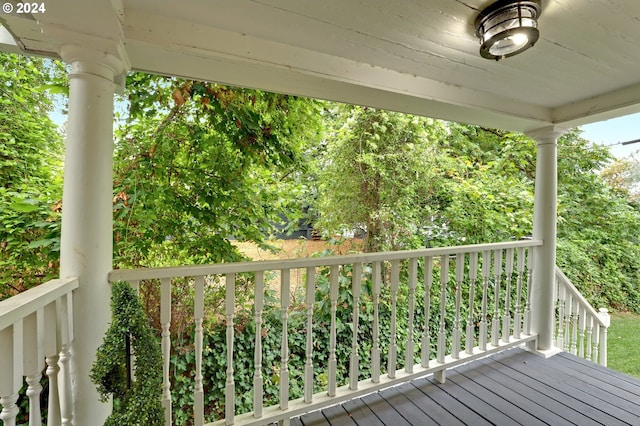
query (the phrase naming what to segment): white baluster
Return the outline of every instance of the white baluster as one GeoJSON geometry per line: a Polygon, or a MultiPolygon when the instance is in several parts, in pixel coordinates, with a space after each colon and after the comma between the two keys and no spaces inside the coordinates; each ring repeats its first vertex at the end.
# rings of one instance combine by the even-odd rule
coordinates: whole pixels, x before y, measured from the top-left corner
{"type": "Polygon", "coordinates": [[[590,361],[592,360],[593,334],[593,323],[594,319],[590,314],[586,320],[586,341],[585,354],[585,358],[590,361]]]}
{"type": "Polygon", "coordinates": [[[171,346],[170,335],[171,311],[171,279],[161,279],[161,302],[160,300],[162,333],[161,336],[161,343],[163,358],[163,365],[162,404],[165,414],[165,425],[172,425],[172,403],[170,375],[170,350],[171,346]]]}
{"type": "Polygon", "coordinates": [[[430,257],[425,258],[424,277],[424,286],[425,290],[424,299],[424,327],[421,345],[421,366],[428,369],[431,355],[430,350],[431,343],[430,328],[430,314],[431,290],[433,279],[433,259],[430,257]]]}
{"type": "Polygon", "coordinates": [[[409,261],[409,278],[408,282],[409,292],[408,332],[405,354],[405,371],[408,373],[413,373],[415,348],[414,347],[414,327],[415,305],[415,292],[417,284],[417,259],[412,257],[409,261]]]}
{"type": "Polygon", "coordinates": [[[599,333],[600,355],[600,364],[606,367],[608,362],[607,357],[608,357],[607,348],[607,338],[608,328],[610,325],[610,316],[607,308],[599,308],[598,312],[598,316],[605,325],[599,327],[599,333]]]}
{"type": "Polygon", "coordinates": [[[358,333],[361,287],[362,265],[358,263],[353,264],[352,281],[352,293],[353,299],[352,322],[353,326],[352,343],[352,347],[350,357],[350,377],[349,388],[352,390],[357,390],[358,386],[359,366],[359,356],[358,333]]]}
{"type": "Polygon", "coordinates": [[[40,395],[42,391],[42,387],[40,383],[42,376],[42,361],[44,358],[44,310],[41,308],[24,319],[23,329],[24,333],[23,368],[28,386],[26,392],[29,399],[29,426],[41,425],[41,418],[40,395]]]}
{"type": "Polygon", "coordinates": [[[254,318],[256,330],[255,335],[254,362],[254,403],[253,409],[255,418],[261,418],[263,410],[264,381],[262,373],[262,318],[264,306],[264,271],[256,271],[255,276],[254,303],[254,318]]]}
{"type": "Polygon", "coordinates": [[[23,382],[22,360],[23,340],[23,321],[19,320],[12,325],[0,331],[0,358],[2,361],[2,368],[0,368],[0,403],[2,407],[0,414],[0,418],[4,423],[5,426],[15,426],[16,422],[16,418],[19,413],[19,408],[16,404],[18,398],[18,394],[23,382]]]}
{"type": "Polygon", "coordinates": [[[234,333],[235,296],[235,273],[230,273],[225,275],[225,306],[226,328],[227,364],[225,390],[225,422],[228,426],[234,424],[235,408],[235,392],[234,369],[233,365],[234,333]]]}
{"type": "Polygon", "coordinates": [[[522,332],[522,300],[523,282],[524,276],[525,254],[525,248],[518,248],[517,255],[517,289],[516,291],[517,297],[515,305],[514,326],[514,337],[520,340],[522,332]]]}
{"type": "Polygon", "coordinates": [[[139,295],[140,285],[140,281],[138,280],[133,280],[129,281],[129,283],[130,285],[136,293],[137,294],[139,295]]]}
{"type": "Polygon", "coordinates": [[[562,321],[562,317],[558,316],[560,300],[559,298],[560,292],[560,286],[559,281],[556,277],[554,285],[553,301],[552,314],[553,312],[552,321],[552,326],[553,334],[552,332],[553,345],[558,348],[562,348],[558,345],[558,327],[561,327],[562,321]]]}
{"type": "Polygon", "coordinates": [[[194,308],[195,328],[194,343],[196,363],[196,368],[194,392],[194,425],[201,426],[204,424],[204,394],[202,368],[203,346],[203,327],[204,305],[204,276],[196,276],[194,282],[194,308]]]}
{"type": "Polygon", "coordinates": [[[70,358],[71,360],[70,345],[64,344],[59,356],[59,365],[60,369],[59,373],[60,393],[59,395],[60,399],[60,406],[62,425],[65,426],[72,426],[72,401],[70,373],[70,358]]]}
{"type": "Polygon", "coordinates": [[[502,273],[502,250],[496,250],[494,253],[494,312],[492,320],[492,328],[491,343],[494,347],[499,345],[500,331],[500,301],[502,273]]]}
{"type": "Polygon", "coordinates": [[[72,293],[67,293],[64,297],[58,300],[56,304],[58,315],[61,321],[62,349],[59,355],[59,390],[61,421],[63,426],[71,426],[73,423],[73,406],[70,365],[71,357],[70,347],[73,340],[73,328],[72,293]]]}
{"type": "Polygon", "coordinates": [[[557,300],[558,319],[557,330],[556,343],[556,347],[560,349],[564,349],[565,345],[564,339],[565,319],[565,294],[566,292],[564,286],[558,286],[557,291],[558,295],[557,300]]]}
{"type": "Polygon", "coordinates": [[[594,362],[598,362],[599,358],[600,337],[601,333],[601,329],[602,327],[596,321],[593,329],[592,348],[592,361],[594,362]]]}
{"type": "Polygon", "coordinates": [[[57,319],[57,314],[56,303],[54,302],[45,306],[44,311],[44,321],[45,333],[44,348],[46,368],[45,373],[49,382],[47,417],[47,426],[59,426],[61,423],[58,376],[59,376],[58,355],[61,349],[61,336],[57,319]]]}
{"type": "Polygon", "coordinates": [[[40,395],[42,391],[42,387],[40,383],[42,377],[41,373],[26,376],[26,382],[28,386],[26,392],[26,394],[29,400],[29,426],[41,425],[42,423],[40,407],[40,395]]]}
{"type": "Polygon", "coordinates": [[[309,266],[306,271],[307,276],[306,283],[307,326],[306,347],[305,377],[304,382],[304,394],[305,402],[310,403],[312,402],[314,380],[313,361],[313,316],[315,297],[315,268],[309,266]]]}
{"type": "Polygon", "coordinates": [[[455,359],[459,359],[461,350],[460,346],[461,342],[461,321],[460,317],[461,301],[461,294],[464,276],[464,267],[465,253],[458,253],[456,256],[456,276],[455,299],[455,310],[454,323],[452,337],[452,357],[455,359]]]}
{"type": "Polygon", "coordinates": [[[288,314],[290,303],[290,269],[281,270],[281,303],[282,329],[281,352],[280,388],[280,408],[284,410],[288,409],[289,397],[289,371],[288,366],[289,358],[288,335],[288,314]]]}
{"type": "Polygon", "coordinates": [[[572,323],[571,322],[572,327],[571,346],[571,352],[573,355],[577,355],[578,328],[579,314],[579,303],[577,299],[573,298],[572,301],[572,315],[571,319],[572,323]]]}
{"type": "Polygon", "coordinates": [[[372,341],[371,360],[371,370],[372,380],[375,384],[379,382],[380,374],[380,357],[379,334],[379,301],[381,282],[381,262],[374,262],[372,265],[372,287],[374,312],[372,336],[373,342],[372,341]]]}
{"type": "Polygon", "coordinates": [[[0,413],[0,418],[3,422],[4,426],[16,426],[16,418],[19,413],[19,408],[16,404],[18,397],[18,392],[16,391],[15,393],[5,396],[0,397],[0,405],[2,405],[2,410],[0,413]]]}
{"type": "Polygon", "coordinates": [[[330,269],[330,293],[331,309],[330,343],[329,364],[328,393],[329,396],[336,396],[336,382],[337,368],[336,349],[337,331],[336,329],[337,325],[336,321],[337,301],[339,286],[339,267],[336,265],[332,265],[330,269]]]}
{"type": "Polygon", "coordinates": [[[534,253],[534,249],[528,249],[527,264],[527,272],[526,295],[526,299],[524,315],[524,334],[529,335],[531,334],[531,291],[534,266],[535,260],[534,253]]]}
{"type": "Polygon", "coordinates": [[[507,343],[510,341],[511,327],[511,289],[514,267],[514,248],[510,248],[506,250],[506,277],[505,300],[505,307],[502,322],[502,340],[507,343]]]}
{"type": "Polygon", "coordinates": [[[45,375],[47,376],[49,384],[47,417],[47,426],[57,426],[61,424],[58,377],[59,370],[58,363],[59,357],[56,355],[45,357],[46,368],[45,375]]]}
{"type": "Polygon", "coordinates": [[[483,251],[482,260],[482,271],[483,279],[482,298],[482,302],[479,337],[479,349],[486,352],[488,340],[488,326],[487,322],[488,314],[488,296],[490,276],[491,260],[491,251],[483,251]]]}
{"type": "Polygon", "coordinates": [[[466,336],[465,353],[469,354],[473,354],[475,323],[474,325],[475,309],[475,286],[477,281],[478,265],[478,252],[473,252],[469,254],[470,258],[469,267],[469,298],[468,315],[466,329],[466,336]]]}
{"type": "Polygon", "coordinates": [[[397,341],[396,343],[397,335],[397,297],[399,286],[399,278],[400,260],[392,260],[391,263],[390,286],[391,290],[391,309],[390,337],[387,374],[389,378],[395,378],[397,366],[397,341]]]}
{"type": "Polygon", "coordinates": [[[579,310],[578,323],[578,329],[579,349],[578,356],[585,359],[585,340],[586,318],[585,320],[586,314],[586,310],[584,306],[581,306],[579,310]]]}
{"type": "MultiPolygon", "coordinates": [[[[443,364],[445,359],[446,347],[446,311],[447,289],[449,274],[449,255],[441,255],[440,276],[441,295],[440,300],[440,316],[439,329],[437,343],[437,362],[443,364]]],[[[446,379],[445,371],[444,369],[434,373],[434,378],[440,383],[444,383],[446,379]]]]}
{"type": "Polygon", "coordinates": [[[563,351],[569,352],[572,344],[571,339],[572,339],[571,332],[572,317],[573,299],[572,295],[567,292],[566,291],[565,312],[564,326],[565,324],[564,335],[565,337],[563,351]]]}

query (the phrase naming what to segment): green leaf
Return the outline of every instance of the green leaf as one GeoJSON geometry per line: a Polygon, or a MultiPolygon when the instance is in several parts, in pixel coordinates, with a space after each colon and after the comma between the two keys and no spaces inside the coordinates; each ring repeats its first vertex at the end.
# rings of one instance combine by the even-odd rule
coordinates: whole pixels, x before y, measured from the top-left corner
{"type": "Polygon", "coordinates": [[[30,242],[28,245],[29,250],[30,249],[43,247],[47,247],[55,243],[59,242],[59,238],[51,238],[49,239],[44,239],[30,242]]]}
{"type": "Polygon", "coordinates": [[[37,204],[37,200],[28,200],[16,200],[10,203],[9,206],[12,210],[19,212],[26,213],[37,211],[40,208],[37,204]]]}

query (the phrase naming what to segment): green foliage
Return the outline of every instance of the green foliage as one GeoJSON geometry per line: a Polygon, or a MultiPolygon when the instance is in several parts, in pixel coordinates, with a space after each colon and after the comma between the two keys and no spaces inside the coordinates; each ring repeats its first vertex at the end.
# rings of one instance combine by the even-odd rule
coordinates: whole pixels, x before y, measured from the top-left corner
{"type": "Polygon", "coordinates": [[[321,160],[321,179],[319,204],[320,218],[319,224],[331,234],[339,231],[360,229],[366,233],[365,251],[378,251],[388,249],[410,248],[420,243],[421,227],[431,222],[430,218],[434,213],[431,188],[437,186],[436,160],[437,150],[436,141],[444,136],[444,125],[440,121],[363,107],[341,106],[336,108],[333,130],[328,139],[327,158],[321,160]]]}
{"type": "Polygon", "coordinates": [[[595,306],[640,312],[640,232],[640,210],[617,191],[609,186],[596,172],[612,159],[606,148],[593,146],[573,132],[561,138],[559,147],[558,246],[557,263],[580,290],[595,306]]]}
{"type": "Polygon", "coordinates": [[[158,340],[149,326],[145,315],[136,293],[126,282],[113,283],[111,302],[112,322],[106,333],[103,343],[99,348],[90,375],[104,403],[113,397],[114,403],[113,413],[106,420],[105,425],[164,425],[164,411],[161,403],[162,381],[162,356],[158,340]],[[133,371],[138,372],[129,389],[127,382],[126,359],[126,335],[130,336],[132,349],[135,355],[133,371]]]}
{"type": "Polygon", "coordinates": [[[9,54],[0,54],[0,129],[0,300],[27,289],[57,276],[58,266],[60,230],[60,202],[62,189],[61,157],[62,137],[48,116],[53,106],[51,96],[40,88],[52,78],[49,74],[56,71],[56,64],[46,60],[9,54]]]}
{"type": "Polygon", "coordinates": [[[600,176],[616,191],[622,196],[627,198],[637,206],[640,206],[640,161],[636,158],[640,151],[625,158],[614,161],[601,171],[600,176]]]}
{"type": "Polygon", "coordinates": [[[229,242],[231,238],[263,242],[281,216],[294,216],[300,202],[292,196],[299,185],[295,178],[304,168],[304,147],[312,145],[319,135],[319,103],[311,100],[247,89],[230,88],[214,84],[139,74],[131,74],[127,88],[130,100],[129,115],[117,131],[115,171],[115,262],[122,266],[147,266],[152,260],[152,253],[168,240],[174,241],[176,248],[189,250],[187,261],[196,263],[240,260],[240,256],[229,242]]]}
{"type": "Polygon", "coordinates": [[[533,193],[533,182],[535,167],[535,143],[523,135],[471,126],[449,123],[449,134],[442,149],[444,154],[439,162],[443,174],[447,177],[439,188],[433,188],[437,191],[440,204],[440,210],[449,232],[435,239],[434,244],[447,245],[486,243],[519,239],[532,233],[533,193]]]}

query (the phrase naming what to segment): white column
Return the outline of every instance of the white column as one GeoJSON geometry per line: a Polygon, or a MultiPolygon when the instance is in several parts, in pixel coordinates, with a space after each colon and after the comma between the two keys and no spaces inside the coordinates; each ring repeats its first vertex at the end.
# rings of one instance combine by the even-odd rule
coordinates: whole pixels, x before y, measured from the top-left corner
{"type": "Polygon", "coordinates": [[[110,404],[101,403],[94,384],[90,382],[89,374],[95,355],[110,321],[110,286],[107,280],[107,274],[112,268],[112,208],[113,186],[112,182],[114,78],[124,71],[121,61],[111,55],[75,46],[61,46],[61,57],[71,65],[68,121],[65,148],[64,178],[60,277],[78,276],[79,286],[74,297],[74,340],[71,346],[71,384],[74,407],[73,424],[102,424],[111,411],[110,404]]]}
{"type": "Polygon", "coordinates": [[[534,259],[535,259],[531,297],[531,333],[538,333],[538,350],[545,351],[553,349],[553,327],[554,305],[553,301],[555,277],[556,249],[557,197],[557,139],[564,131],[551,126],[528,134],[537,141],[537,153],[534,208],[533,239],[543,240],[543,245],[534,249],[534,259]]]}

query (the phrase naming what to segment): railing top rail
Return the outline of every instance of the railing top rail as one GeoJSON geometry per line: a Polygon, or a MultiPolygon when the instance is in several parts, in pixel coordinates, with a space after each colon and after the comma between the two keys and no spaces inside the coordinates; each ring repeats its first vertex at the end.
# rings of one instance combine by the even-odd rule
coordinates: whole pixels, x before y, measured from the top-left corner
{"type": "Polygon", "coordinates": [[[599,325],[605,327],[609,326],[605,323],[592,306],[584,297],[564,273],[557,265],[556,267],[556,278],[559,282],[563,284],[566,290],[570,292],[574,299],[576,299],[598,323],[599,325]]]}
{"type": "Polygon", "coordinates": [[[542,245],[542,240],[523,240],[518,241],[424,249],[389,252],[369,253],[311,258],[242,262],[205,265],[155,268],[143,268],[114,270],[109,273],[109,282],[130,281],[150,279],[164,279],[176,277],[190,277],[231,273],[254,272],[285,269],[291,269],[383,261],[458,254],[463,253],[479,252],[513,248],[533,247],[542,245]]]}
{"type": "Polygon", "coordinates": [[[71,277],[72,278],[54,279],[0,302],[0,330],[2,330],[19,320],[26,317],[78,287],[78,282],[77,278],[71,277]]]}

